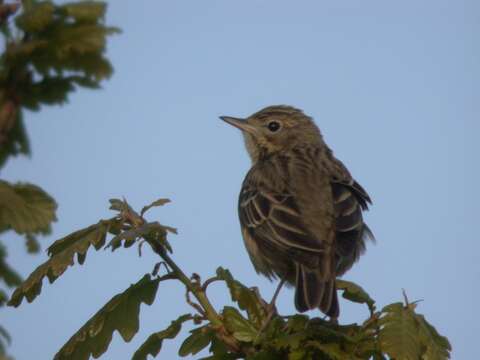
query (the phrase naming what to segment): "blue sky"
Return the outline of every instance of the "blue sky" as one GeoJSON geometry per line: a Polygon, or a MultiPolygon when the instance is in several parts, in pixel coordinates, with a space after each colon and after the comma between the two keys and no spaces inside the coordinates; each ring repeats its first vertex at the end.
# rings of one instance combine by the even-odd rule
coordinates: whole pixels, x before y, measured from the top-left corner
{"type": "MultiPolygon", "coordinates": [[[[379,307],[400,300],[403,287],[411,300],[423,299],[418,308],[453,343],[453,359],[472,359],[478,354],[476,344],[479,327],[474,305],[479,295],[480,268],[477,257],[480,248],[476,226],[478,210],[480,83],[479,59],[480,7],[479,1],[300,1],[111,1],[106,22],[123,28],[123,33],[110,39],[108,53],[116,72],[100,91],[76,91],[68,105],[25,114],[34,156],[11,160],[1,174],[9,181],[33,181],[54,196],[60,205],[52,237],[43,240],[44,248],[56,239],[109,216],[108,198],[125,196],[137,209],[159,197],[170,197],[174,203],[152,211],[149,218],[179,228],[179,235],[170,237],[176,261],[189,273],[196,271],[206,279],[219,265],[229,268],[238,279],[251,286],[258,286],[268,299],[276,286],[255,274],[241,240],[236,211],[237,193],[250,164],[239,132],[220,121],[218,115],[245,116],[269,104],[296,105],[315,118],[329,145],[371,195],[374,203],[366,218],[378,241],[344,278],[358,282],[377,300],[379,307]]],[[[2,311],[2,323],[14,337],[10,351],[18,359],[49,359],[106,301],[151,270],[157,258],[146,251],[141,259],[133,249],[88,254],[85,265],[70,268],[53,286],[45,282],[40,296],[34,303],[2,311]]],[[[175,317],[191,310],[182,302],[184,291],[178,284],[161,283],[155,304],[141,309],[141,331],[126,345],[117,333],[104,359],[127,359],[150,333],[162,329],[175,317]]],[[[45,253],[35,256],[25,255],[23,242],[11,234],[3,239],[9,244],[10,260],[25,276],[47,258],[45,253]]],[[[366,308],[341,301],[343,324],[365,319],[366,308]]],[[[277,303],[282,314],[294,313],[292,290],[283,290],[277,303]]],[[[211,295],[217,308],[229,303],[228,292],[220,285],[213,285],[211,295]]],[[[163,344],[163,358],[173,359],[183,337],[163,344]]]]}

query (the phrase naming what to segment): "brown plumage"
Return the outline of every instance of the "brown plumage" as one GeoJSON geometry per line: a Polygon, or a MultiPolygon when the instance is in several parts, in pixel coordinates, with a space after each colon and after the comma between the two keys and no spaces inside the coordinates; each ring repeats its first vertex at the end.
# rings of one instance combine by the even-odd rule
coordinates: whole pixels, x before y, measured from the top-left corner
{"type": "Polygon", "coordinates": [[[243,133],[247,150],[252,160],[252,166],[243,183],[239,198],[238,210],[242,232],[246,247],[256,271],[272,279],[279,278],[295,286],[295,304],[298,311],[303,312],[307,310],[317,308],[331,317],[338,318],[339,308],[335,284],[336,277],[345,273],[365,250],[365,239],[373,236],[363,220],[362,213],[371,201],[365,190],[355,181],[342,163],[334,157],[314,122],[300,110],[284,105],[267,107],[245,119],[221,117],[226,122],[241,129],[243,133]]]}

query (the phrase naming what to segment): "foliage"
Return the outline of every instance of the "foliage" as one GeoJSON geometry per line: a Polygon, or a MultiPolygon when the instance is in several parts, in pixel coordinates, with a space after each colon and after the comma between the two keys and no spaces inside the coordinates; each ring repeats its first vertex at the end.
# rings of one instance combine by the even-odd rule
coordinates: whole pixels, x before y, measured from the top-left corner
{"type": "MultiPolygon", "coordinates": [[[[104,19],[107,4],[102,2],[86,1],[57,5],[50,1],[24,1],[20,12],[12,22],[9,18],[0,16],[1,30],[5,37],[5,51],[0,58],[0,167],[4,164],[8,157],[20,154],[30,154],[28,139],[23,125],[22,108],[37,111],[43,105],[63,104],[68,100],[68,96],[76,87],[99,88],[101,80],[110,77],[113,71],[111,64],[104,56],[107,36],[119,32],[117,28],[105,26],[104,19]]],[[[5,4],[0,3],[0,13],[11,15],[19,8],[11,9],[12,4],[5,4]]]]}
{"type": "MultiPolygon", "coordinates": [[[[30,155],[30,146],[23,119],[25,109],[36,111],[43,105],[64,104],[68,99],[68,95],[78,87],[99,88],[101,80],[111,77],[113,69],[105,55],[107,36],[119,32],[117,28],[104,25],[106,6],[105,2],[85,1],[57,5],[50,1],[25,0],[7,3],[0,1],[0,30],[4,37],[3,52],[0,56],[0,167],[3,167],[9,158],[19,155],[30,155]]],[[[51,223],[56,220],[55,211],[57,206],[53,198],[36,185],[25,183],[13,184],[0,180],[0,235],[10,230],[25,237],[27,252],[36,253],[41,249],[36,236],[49,234],[51,230],[51,223]]],[[[18,301],[25,295],[30,302],[40,291],[42,277],[48,276],[51,282],[64,271],[73,260],[72,248],[63,254],[64,263],[57,262],[56,266],[37,269],[36,277],[28,279],[18,301]]],[[[15,270],[6,262],[7,252],[4,246],[0,242],[0,276],[7,288],[19,285],[22,280],[15,270]]],[[[0,326],[0,359],[6,359],[5,346],[10,340],[8,332],[0,326]]],[[[85,250],[79,242],[77,251],[80,262],[85,250]]],[[[4,291],[0,290],[0,307],[4,304],[4,291]]]]}
{"type": "MultiPolygon", "coordinates": [[[[97,358],[107,351],[113,333],[116,329],[125,341],[130,341],[139,330],[139,312],[141,302],[152,305],[160,282],[167,280],[178,280],[187,290],[186,300],[193,310],[192,314],[185,314],[172,321],[168,327],[149,336],[133,356],[133,360],[142,360],[160,354],[164,339],[173,339],[180,333],[183,323],[192,320],[195,326],[179,348],[179,356],[195,355],[208,347],[210,355],[203,359],[355,359],[419,359],[438,360],[449,359],[451,347],[447,339],[439,334],[427,320],[415,311],[417,304],[408,302],[391,304],[377,311],[376,303],[364,289],[354,283],[338,279],[338,287],[345,299],[367,306],[370,315],[363,323],[343,325],[319,318],[310,318],[304,315],[280,316],[261,296],[258,289],[247,287],[233,277],[229,271],[221,267],[217,269],[216,275],[202,282],[198,274],[188,278],[169,255],[172,251],[166,235],[176,229],[145,220],[144,216],[149,207],[145,207],[140,214],[134,211],[125,200],[112,199],[110,208],[118,213],[111,220],[105,220],[67,236],[55,242],[49,249],[50,259],[34,271],[30,277],[19,286],[10,300],[9,305],[18,306],[24,296],[31,302],[40,292],[42,280],[46,275],[51,280],[61,275],[69,265],[73,265],[73,257],[77,253],[78,263],[83,263],[87,249],[92,245],[97,250],[104,246],[107,236],[112,237],[107,246],[113,250],[148,243],[153,251],[160,256],[167,270],[163,275],[158,274],[158,267],[122,293],[115,296],[92,317],[56,354],[55,359],[85,360],[92,356],[97,358]],[[214,309],[207,296],[208,287],[214,282],[224,282],[235,306],[228,305],[219,311],[214,309]],[[197,302],[191,300],[190,295],[194,296],[197,302]]],[[[158,206],[168,203],[164,198],[153,203],[158,206]]]]}
{"type": "Polygon", "coordinates": [[[113,333],[116,329],[125,341],[129,342],[138,331],[139,327],[139,314],[141,302],[151,306],[158,288],[159,278],[152,279],[148,273],[139,281],[130,287],[122,293],[115,296],[101,309],[78,331],[71,338],[60,350],[55,357],[55,360],[68,359],[88,359],[91,355],[95,358],[105,352],[112,338],[113,333]]]}

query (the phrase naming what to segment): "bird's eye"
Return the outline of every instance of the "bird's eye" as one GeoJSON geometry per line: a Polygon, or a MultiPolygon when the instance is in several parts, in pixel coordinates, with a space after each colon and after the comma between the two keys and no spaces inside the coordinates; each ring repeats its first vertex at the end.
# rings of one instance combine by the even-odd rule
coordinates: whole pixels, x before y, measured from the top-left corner
{"type": "Polygon", "coordinates": [[[275,121],[270,121],[267,125],[268,129],[272,132],[275,132],[279,130],[281,126],[279,122],[275,121]]]}

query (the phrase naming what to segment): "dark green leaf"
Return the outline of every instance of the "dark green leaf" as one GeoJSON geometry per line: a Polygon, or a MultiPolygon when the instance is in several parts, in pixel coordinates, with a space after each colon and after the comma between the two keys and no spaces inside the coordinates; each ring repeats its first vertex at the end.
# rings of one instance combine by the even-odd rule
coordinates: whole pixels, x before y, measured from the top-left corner
{"type": "Polygon", "coordinates": [[[27,9],[15,19],[16,25],[21,29],[26,32],[39,32],[43,30],[53,22],[54,18],[54,12],[55,8],[53,4],[49,1],[42,1],[41,3],[35,4],[27,9]]]}
{"type": "Polygon", "coordinates": [[[360,328],[356,325],[342,325],[334,324],[328,321],[323,320],[318,318],[314,318],[309,321],[308,329],[314,338],[321,338],[325,342],[329,342],[344,343],[344,344],[356,342],[355,334],[355,330],[360,328]]]}
{"type": "Polygon", "coordinates": [[[217,359],[228,359],[233,358],[228,354],[228,350],[227,346],[217,337],[215,335],[212,339],[211,344],[209,349],[209,353],[213,355],[210,357],[203,358],[204,360],[208,359],[212,360],[217,359]]]}
{"type": "Polygon", "coordinates": [[[450,359],[451,346],[447,338],[439,334],[435,328],[430,324],[426,320],[423,315],[415,314],[415,318],[419,326],[419,339],[426,349],[421,359],[430,360],[443,360],[450,359]]]}
{"type": "Polygon", "coordinates": [[[14,270],[10,267],[6,261],[7,253],[5,247],[0,243],[0,279],[3,280],[8,287],[12,287],[17,286],[21,284],[22,280],[21,276],[14,270]]]}
{"type": "Polygon", "coordinates": [[[158,287],[159,279],[151,279],[149,274],[146,274],[140,281],[130,287],[122,293],[115,296],[101,309],[78,331],[68,341],[59,351],[55,356],[54,360],[88,360],[90,356],[97,358],[106,351],[111,341],[112,337],[114,331],[118,331],[122,337],[124,341],[129,342],[138,331],[139,325],[139,314],[141,302],[150,305],[153,303],[158,287]]]}
{"type": "Polygon", "coordinates": [[[57,205],[53,198],[36,185],[20,183],[12,184],[0,180],[0,231],[11,229],[20,234],[33,233],[41,233],[45,234],[50,232],[50,226],[52,222],[56,220],[56,211],[57,205]]]}
{"type": "Polygon", "coordinates": [[[145,213],[146,212],[153,207],[163,206],[164,205],[170,202],[170,201],[171,200],[162,198],[163,199],[159,199],[146,206],[142,208],[140,216],[141,215],[142,217],[145,213]]]}
{"type": "Polygon", "coordinates": [[[122,245],[127,248],[133,245],[137,239],[142,238],[148,238],[153,239],[162,243],[171,253],[171,247],[167,240],[167,232],[176,233],[176,230],[170,227],[162,225],[157,222],[153,222],[147,223],[131,229],[120,233],[113,238],[107,246],[107,247],[111,247],[113,252],[122,245]]]}
{"type": "Polygon", "coordinates": [[[0,143],[0,167],[3,167],[10,156],[26,155],[30,155],[30,147],[28,137],[23,122],[23,118],[21,110],[12,101],[2,102],[0,105],[0,123],[13,122],[13,126],[8,132],[1,134],[2,139],[0,143]]]}
{"type": "Polygon", "coordinates": [[[255,325],[258,328],[260,328],[266,316],[266,312],[265,307],[266,305],[256,291],[248,288],[238,281],[234,279],[229,270],[219,267],[216,272],[218,278],[226,282],[230,292],[232,300],[238,303],[240,309],[247,311],[248,317],[255,325]]]}
{"type": "Polygon", "coordinates": [[[295,349],[299,347],[301,343],[307,340],[311,334],[307,331],[299,331],[289,334],[282,335],[277,338],[274,343],[276,348],[278,349],[287,348],[295,349]]]}
{"type": "Polygon", "coordinates": [[[95,1],[83,1],[76,3],[69,3],[61,6],[60,9],[63,10],[65,15],[73,17],[76,21],[81,22],[85,22],[89,23],[96,22],[103,18],[105,14],[106,8],[106,3],[95,1]]]}
{"type": "Polygon", "coordinates": [[[361,360],[361,359],[345,349],[340,343],[324,343],[320,340],[318,341],[309,341],[306,346],[314,348],[321,351],[323,354],[328,355],[328,359],[338,360],[342,360],[346,359],[351,360],[361,360]]]}
{"type": "Polygon", "coordinates": [[[292,332],[295,332],[305,330],[307,326],[309,320],[308,316],[299,314],[295,314],[297,315],[290,316],[287,321],[286,328],[292,332]]]}
{"type": "Polygon", "coordinates": [[[47,277],[52,284],[68,267],[74,265],[74,257],[76,253],[80,264],[84,262],[86,254],[90,246],[94,246],[96,250],[100,249],[104,244],[108,229],[118,220],[112,219],[110,220],[103,220],[96,224],[73,233],[57,241],[48,248],[48,253],[51,257],[48,261],[39,266],[14,292],[8,304],[8,305],[17,307],[22,301],[25,296],[28,302],[32,302],[41,292],[43,277],[47,277]]]}
{"type": "Polygon", "coordinates": [[[171,324],[164,330],[155,333],[149,336],[147,340],[143,343],[135,353],[132,360],[147,360],[148,355],[157,356],[161,349],[164,339],[172,339],[176,337],[181,329],[182,324],[187,321],[193,318],[190,314],[186,314],[181,316],[177,319],[171,322],[171,324]]]}
{"type": "Polygon", "coordinates": [[[274,350],[272,349],[265,349],[258,351],[247,357],[247,360],[274,360],[285,359],[285,356],[282,356],[274,350]]]}
{"type": "Polygon", "coordinates": [[[250,342],[256,339],[258,333],[257,329],[253,325],[253,324],[243,317],[238,310],[232,307],[226,306],[223,311],[224,324],[228,331],[230,331],[237,340],[245,342],[250,342]]]}
{"type": "Polygon", "coordinates": [[[8,298],[7,294],[2,290],[0,290],[0,307],[5,305],[6,302],[8,298]]]}
{"type": "Polygon", "coordinates": [[[40,245],[38,241],[34,235],[30,233],[27,233],[25,237],[26,241],[26,244],[27,252],[31,254],[38,253],[40,250],[40,245]]]}
{"type": "Polygon", "coordinates": [[[8,332],[1,326],[0,327],[0,337],[2,337],[9,345],[11,342],[11,338],[8,332]]]}
{"type": "Polygon", "coordinates": [[[369,309],[373,310],[375,302],[364,289],[355,283],[343,280],[337,279],[336,282],[337,289],[343,290],[343,297],[354,302],[360,303],[364,303],[368,305],[369,309]]]}
{"type": "Polygon", "coordinates": [[[383,308],[381,317],[379,321],[381,327],[379,337],[381,350],[392,358],[406,360],[417,360],[421,358],[422,354],[422,346],[420,342],[418,329],[413,310],[407,306],[405,306],[401,303],[394,303],[383,308]]]}
{"type": "Polygon", "coordinates": [[[191,331],[191,335],[185,339],[180,347],[179,351],[179,355],[183,357],[189,355],[194,355],[196,354],[209,345],[215,336],[214,332],[204,325],[203,327],[197,328],[191,331]]]}
{"type": "Polygon", "coordinates": [[[307,360],[311,358],[310,356],[309,358],[307,351],[304,349],[297,349],[290,352],[289,352],[288,356],[288,360],[307,360]]]}

